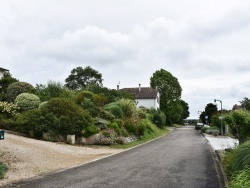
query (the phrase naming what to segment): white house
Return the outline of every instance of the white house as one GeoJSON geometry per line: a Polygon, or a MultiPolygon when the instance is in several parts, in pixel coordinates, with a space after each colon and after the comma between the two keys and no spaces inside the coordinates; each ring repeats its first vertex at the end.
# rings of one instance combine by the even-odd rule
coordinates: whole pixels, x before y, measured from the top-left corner
{"type": "Polygon", "coordinates": [[[6,69],[0,67],[0,79],[3,77],[5,72],[10,71],[6,69]]]}
{"type": "Polygon", "coordinates": [[[143,108],[143,107],[147,108],[151,108],[158,109],[160,108],[160,95],[157,89],[152,88],[148,87],[141,87],[139,83],[139,87],[135,88],[124,88],[120,90],[125,92],[130,93],[134,95],[135,95],[135,99],[137,107],[143,108]]]}

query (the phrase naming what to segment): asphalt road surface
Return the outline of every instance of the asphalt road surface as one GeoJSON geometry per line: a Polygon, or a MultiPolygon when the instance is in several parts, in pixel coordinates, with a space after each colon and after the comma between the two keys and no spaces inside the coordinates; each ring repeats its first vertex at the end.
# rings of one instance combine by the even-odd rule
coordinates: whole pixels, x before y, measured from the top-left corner
{"type": "Polygon", "coordinates": [[[38,188],[90,188],[219,188],[224,186],[222,182],[222,177],[217,163],[210,147],[203,137],[192,127],[179,128],[163,137],[143,145],[107,158],[67,170],[55,173],[52,173],[41,176],[13,185],[13,187],[38,188]]]}

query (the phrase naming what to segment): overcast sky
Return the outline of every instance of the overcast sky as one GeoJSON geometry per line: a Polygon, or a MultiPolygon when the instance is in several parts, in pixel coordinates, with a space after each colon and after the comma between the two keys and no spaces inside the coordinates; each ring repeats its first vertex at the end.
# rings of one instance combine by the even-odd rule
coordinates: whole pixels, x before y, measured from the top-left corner
{"type": "Polygon", "coordinates": [[[250,0],[244,0],[153,0],[41,0],[0,0],[0,67],[8,69],[14,78],[33,84],[47,84],[47,80],[59,81],[64,84],[67,77],[75,66],[90,66],[102,74],[105,87],[115,89],[119,81],[121,87],[137,87],[139,83],[144,87],[149,87],[151,77],[156,70],[165,69],[178,79],[182,87],[182,99],[188,103],[190,108],[190,117],[198,117],[198,111],[204,111],[205,106],[216,98],[223,101],[223,108],[230,110],[234,104],[238,104],[245,97],[249,97],[250,81],[250,0]]]}

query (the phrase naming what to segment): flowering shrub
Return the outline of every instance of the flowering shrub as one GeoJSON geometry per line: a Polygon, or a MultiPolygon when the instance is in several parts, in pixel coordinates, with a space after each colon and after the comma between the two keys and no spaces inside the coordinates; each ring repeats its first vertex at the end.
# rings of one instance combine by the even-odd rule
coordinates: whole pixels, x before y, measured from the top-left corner
{"type": "Polygon", "coordinates": [[[102,130],[99,142],[100,145],[110,145],[115,144],[117,139],[117,135],[115,131],[112,129],[107,129],[103,131],[102,130]]]}
{"type": "Polygon", "coordinates": [[[5,115],[8,117],[14,116],[18,114],[17,113],[18,109],[19,109],[18,104],[11,103],[5,102],[1,102],[0,100],[0,111],[5,115]]]}

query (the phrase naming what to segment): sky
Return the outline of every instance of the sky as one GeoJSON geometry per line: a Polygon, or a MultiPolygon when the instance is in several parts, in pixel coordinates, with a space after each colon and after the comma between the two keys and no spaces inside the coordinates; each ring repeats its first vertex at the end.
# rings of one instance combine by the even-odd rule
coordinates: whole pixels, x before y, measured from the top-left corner
{"type": "MultiPolygon", "coordinates": [[[[250,0],[174,0],[84,0],[0,0],[0,67],[8,69],[13,77],[33,85],[40,84],[46,84],[50,80],[60,82],[64,84],[72,69],[79,66],[83,67],[90,66],[102,74],[104,86],[114,90],[119,82],[120,88],[129,87],[136,87],[140,84],[144,87],[150,87],[150,79],[155,71],[162,69],[168,71],[177,78],[182,88],[182,99],[189,104],[190,118],[198,118],[198,111],[203,111],[208,103],[213,103],[214,99],[222,100],[223,109],[231,110],[234,104],[238,104],[245,97],[249,97],[250,85],[250,0]]],[[[220,102],[217,107],[220,109],[220,102]]]]}

